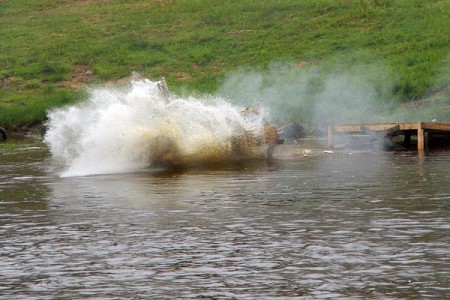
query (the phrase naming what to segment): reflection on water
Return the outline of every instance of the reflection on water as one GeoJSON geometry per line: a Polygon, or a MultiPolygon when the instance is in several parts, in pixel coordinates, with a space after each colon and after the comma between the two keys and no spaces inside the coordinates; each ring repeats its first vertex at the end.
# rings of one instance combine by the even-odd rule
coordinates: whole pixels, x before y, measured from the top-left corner
{"type": "Polygon", "coordinates": [[[0,299],[43,299],[67,298],[126,299],[171,299],[189,298],[236,299],[387,298],[396,299],[443,298],[450,293],[450,222],[450,152],[434,152],[420,158],[415,152],[383,153],[379,152],[339,153],[306,157],[284,157],[269,165],[264,162],[254,162],[211,169],[181,170],[174,172],[159,170],[137,173],[67,178],[60,178],[48,170],[48,151],[41,143],[36,143],[14,151],[0,151],[2,163],[0,177],[0,299]]]}

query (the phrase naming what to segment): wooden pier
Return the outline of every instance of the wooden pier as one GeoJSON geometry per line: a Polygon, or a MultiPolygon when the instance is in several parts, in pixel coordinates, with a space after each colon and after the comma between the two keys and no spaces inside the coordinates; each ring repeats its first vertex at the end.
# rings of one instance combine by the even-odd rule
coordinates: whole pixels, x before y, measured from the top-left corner
{"type": "Polygon", "coordinates": [[[347,134],[377,134],[377,135],[390,137],[400,135],[404,135],[404,144],[408,146],[411,142],[411,136],[417,136],[417,149],[420,151],[424,150],[428,145],[428,141],[431,135],[440,134],[446,134],[450,136],[450,123],[426,122],[416,122],[412,123],[396,123],[374,124],[363,124],[341,125],[328,126],[328,146],[333,148],[333,138],[336,133],[347,134]]]}

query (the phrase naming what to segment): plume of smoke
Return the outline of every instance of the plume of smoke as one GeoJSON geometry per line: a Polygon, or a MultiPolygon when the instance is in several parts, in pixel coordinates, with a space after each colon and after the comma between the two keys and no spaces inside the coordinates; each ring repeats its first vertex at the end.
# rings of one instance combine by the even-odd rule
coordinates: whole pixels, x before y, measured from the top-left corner
{"type": "Polygon", "coordinates": [[[370,63],[360,63],[346,67],[331,67],[324,64],[316,65],[304,63],[298,64],[277,62],[270,65],[267,71],[263,72],[253,69],[245,68],[228,75],[219,89],[220,94],[237,102],[249,106],[259,106],[268,107],[274,122],[283,123],[293,121],[299,121],[309,128],[319,125],[380,122],[388,119],[387,112],[393,105],[391,92],[395,82],[389,69],[379,61],[370,63]]]}
{"type": "Polygon", "coordinates": [[[443,121],[450,121],[450,111],[442,108],[448,108],[450,104],[448,95],[449,91],[449,56],[443,61],[440,74],[425,100],[407,104],[399,102],[393,92],[398,80],[397,74],[383,61],[374,57],[368,53],[344,53],[318,63],[302,62],[298,63],[286,62],[272,62],[265,70],[246,67],[229,74],[225,77],[219,89],[219,94],[239,104],[248,106],[265,107],[271,113],[272,121],[280,124],[295,121],[302,123],[306,128],[311,130],[317,126],[323,126],[334,124],[404,122],[429,121],[436,119],[443,121]]]}

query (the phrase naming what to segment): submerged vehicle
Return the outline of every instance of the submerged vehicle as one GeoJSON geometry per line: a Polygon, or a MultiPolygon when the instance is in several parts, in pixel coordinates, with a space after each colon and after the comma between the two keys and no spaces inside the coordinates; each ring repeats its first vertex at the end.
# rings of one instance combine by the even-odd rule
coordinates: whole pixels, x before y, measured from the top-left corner
{"type": "MultiPolygon", "coordinates": [[[[186,147],[180,146],[178,138],[186,139],[187,138],[183,132],[170,135],[166,134],[160,134],[151,137],[150,150],[150,164],[164,166],[183,166],[195,164],[206,164],[266,157],[267,160],[272,160],[273,155],[276,145],[284,142],[280,137],[278,129],[275,125],[267,122],[260,110],[255,108],[246,108],[237,110],[237,120],[230,121],[232,130],[225,138],[219,142],[215,141],[208,145],[205,141],[202,149],[198,144],[200,150],[193,152],[186,151],[186,147]]],[[[156,86],[162,99],[166,105],[175,105],[167,86],[165,79],[163,77],[160,81],[156,82],[156,86]]]]}

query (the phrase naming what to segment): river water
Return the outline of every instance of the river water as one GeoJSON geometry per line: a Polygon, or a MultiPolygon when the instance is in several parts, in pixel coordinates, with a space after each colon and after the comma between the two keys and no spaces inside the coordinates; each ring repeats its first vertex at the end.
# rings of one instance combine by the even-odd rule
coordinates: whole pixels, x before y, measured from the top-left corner
{"type": "Polygon", "coordinates": [[[313,299],[442,299],[450,296],[450,151],[439,151],[418,155],[416,151],[396,152],[361,151],[327,154],[317,151],[306,157],[300,154],[302,149],[312,146],[306,141],[296,145],[282,145],[277,149],[273,163],[262,161],[244,162],[227,166],[174,171],[150,170],[133,173],[62,178],[53,170],[48,147],[37,139],[17,140],[18,149],[1,148],[0,156],[0,299],[313,299]]]}

